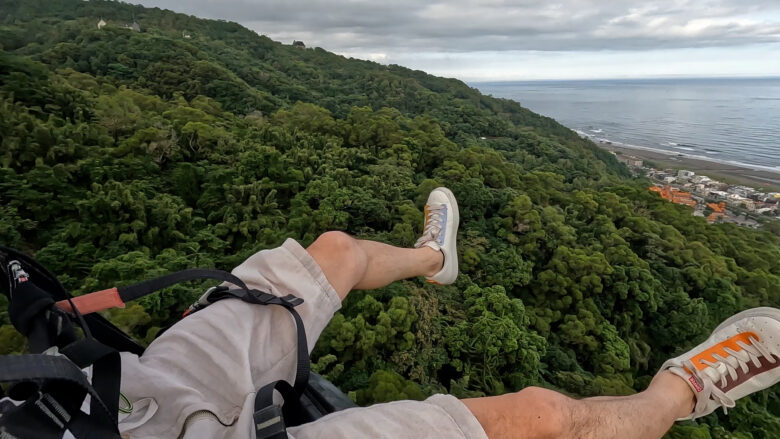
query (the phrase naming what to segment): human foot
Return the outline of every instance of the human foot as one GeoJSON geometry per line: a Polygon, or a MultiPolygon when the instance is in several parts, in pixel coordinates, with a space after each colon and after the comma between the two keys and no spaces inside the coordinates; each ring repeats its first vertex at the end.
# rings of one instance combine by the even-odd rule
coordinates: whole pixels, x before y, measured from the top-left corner
{"type": "Polygon", "coordinates": [[[415,248],[420,248],[426,246],[443,253],[444,258],[443,265],[440,271],[432,276],[426,277],[429,282],[440,284],[452,284],[458,276],[458,265],[456,245],[457,232],[459,221],[459,213],[456,199],[449,189],[441,187],[433,190],[430,194],[425,206],[425,221],[423,234],[415,244],[415,248]]]}
{"type": "Polygon", "coordinates": [[[780,381],[780,309],[764,307],[748,310],[737,314],[720,324],[706,341],[685,354],[667,361],[660,370],[668,370],[684,379],[694,392],[696,402],[693,412],[688,416],[680,419],[695,419],[711,413],[719,406],[724,407],[724,411],[735,406],[735,401],[750,394],[767,388],[780,381]]]}

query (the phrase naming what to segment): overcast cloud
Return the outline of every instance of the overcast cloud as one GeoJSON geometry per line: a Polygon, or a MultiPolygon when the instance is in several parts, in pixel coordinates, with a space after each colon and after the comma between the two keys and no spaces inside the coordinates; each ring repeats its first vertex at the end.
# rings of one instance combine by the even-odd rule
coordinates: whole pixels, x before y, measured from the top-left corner
{"type": "Polygon", "coordinates": [[[219,18],[238,22],[261,34],[286,43],[296,39],[345,55],[404,65],[467,80],[622,77],[677,75],[779,75],[780,68],[780,0],[562,0],[558,1],[500,0],[473,1],[461,0],[418,2],[407,0],[386,1],[336,0],[291,1],[265,0],[141,0],[145,6],[157,6],[207,18],[219,18]],[[664,68],[648,63],[647,59],[667,64],[664,68]],[[647,68],[636,71],[641,64],[647,68]]]}

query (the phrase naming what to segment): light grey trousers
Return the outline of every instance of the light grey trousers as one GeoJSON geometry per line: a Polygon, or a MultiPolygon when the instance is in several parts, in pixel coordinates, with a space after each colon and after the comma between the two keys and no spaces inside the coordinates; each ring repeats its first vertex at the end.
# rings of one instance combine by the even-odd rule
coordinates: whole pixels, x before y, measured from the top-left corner
{"type": "MultiPolygon", "coordinates": [[[[223,300],[182,320],[152,343],[141,357],[127,353],[122,356],[122,392],[133,404],[133,412],[120,418],[120,430],[126,438],[254,438],[253,412],[255,392],[265,384],[282,379],[294,381],[296,355],[296,329],[290,313],[281,307],[252,305],[238,300],[223,300]]],[[[435,395],[425,401],[401,401],[336,412],[312,423],[288,429],[289,436],[296,439],[331,438],[441,438],[488,439],[478,421],[460,401],[449,395],[435,395]]],[[[304,299],[304,303],[296,308],[303,320],[310,349],[341,304],[338,296],[315,261],[296,241],[288,239],[281,247],[256,253],[232,272],[249,286],[278,295],[292,294],[304,299]]]]}

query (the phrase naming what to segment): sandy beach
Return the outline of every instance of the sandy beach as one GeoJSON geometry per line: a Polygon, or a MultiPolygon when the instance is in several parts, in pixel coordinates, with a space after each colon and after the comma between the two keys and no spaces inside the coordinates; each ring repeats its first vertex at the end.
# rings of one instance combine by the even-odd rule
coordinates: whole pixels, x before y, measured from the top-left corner
{"type": "Polygon", "coordinates": [[[669,168],[690,170],[702,175],[733,184],[740,184],[772,191],[780,191],[780,171],[774,172],[767,170],[759,170],[689,157],[672,152],[667,153],[653,150],[635,148],[603,142],[595,141],[597,145],[609,151],[628,156],[636,157],[648,162],[650,166],[661,169],[669,168]]]}

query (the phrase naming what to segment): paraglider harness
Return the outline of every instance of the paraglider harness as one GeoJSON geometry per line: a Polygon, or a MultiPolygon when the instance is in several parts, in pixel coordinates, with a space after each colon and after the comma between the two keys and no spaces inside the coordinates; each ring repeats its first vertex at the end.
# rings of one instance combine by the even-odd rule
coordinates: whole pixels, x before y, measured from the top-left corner
{"type": "Polygon", "coordinates": [[[281,297],[247,287],[243,281],[228,272],[209,269],[189,269],[131,285],[73,297],[49,271],[33,259],[20,252],[0,246],[0,270],[7,276],[7,284],[0,287],[9,300],[8,313],[12,324],[28,341],[29,354],[0,356],[0,383],[12,383],[6,394],[0,386],[0,438],[61,438],[67,430],[76,438],[120,438],[118,423],[121,369],[120,352],[130,352],[140,356],[145,350],[142,346],[95,311],[116,307],[178,283],[193,280],[212,279],[231,284],[211,288],[185,312],[184,316],[196,312],[217,301],[230,298],[239,299],[250,304],[282,306],[291,313],[297,328],[297,370],[293,384],[283,380],[270,383],[256,392],[254,422],[257,439],[287,439],[286,428],[315,420],[329,413],[353,406],[352,402],[332,384],[310,371],[310,362],[303,323],[295,308],[304,301],[292,295],[281,297]],[[275,389],[284,398],[283,404],[274,404],[273,397],[275,389]],[[91,367],[91,381],[82,369],[91,367]],[[89,410],[81,410],[88,396],[89,410]]]}

